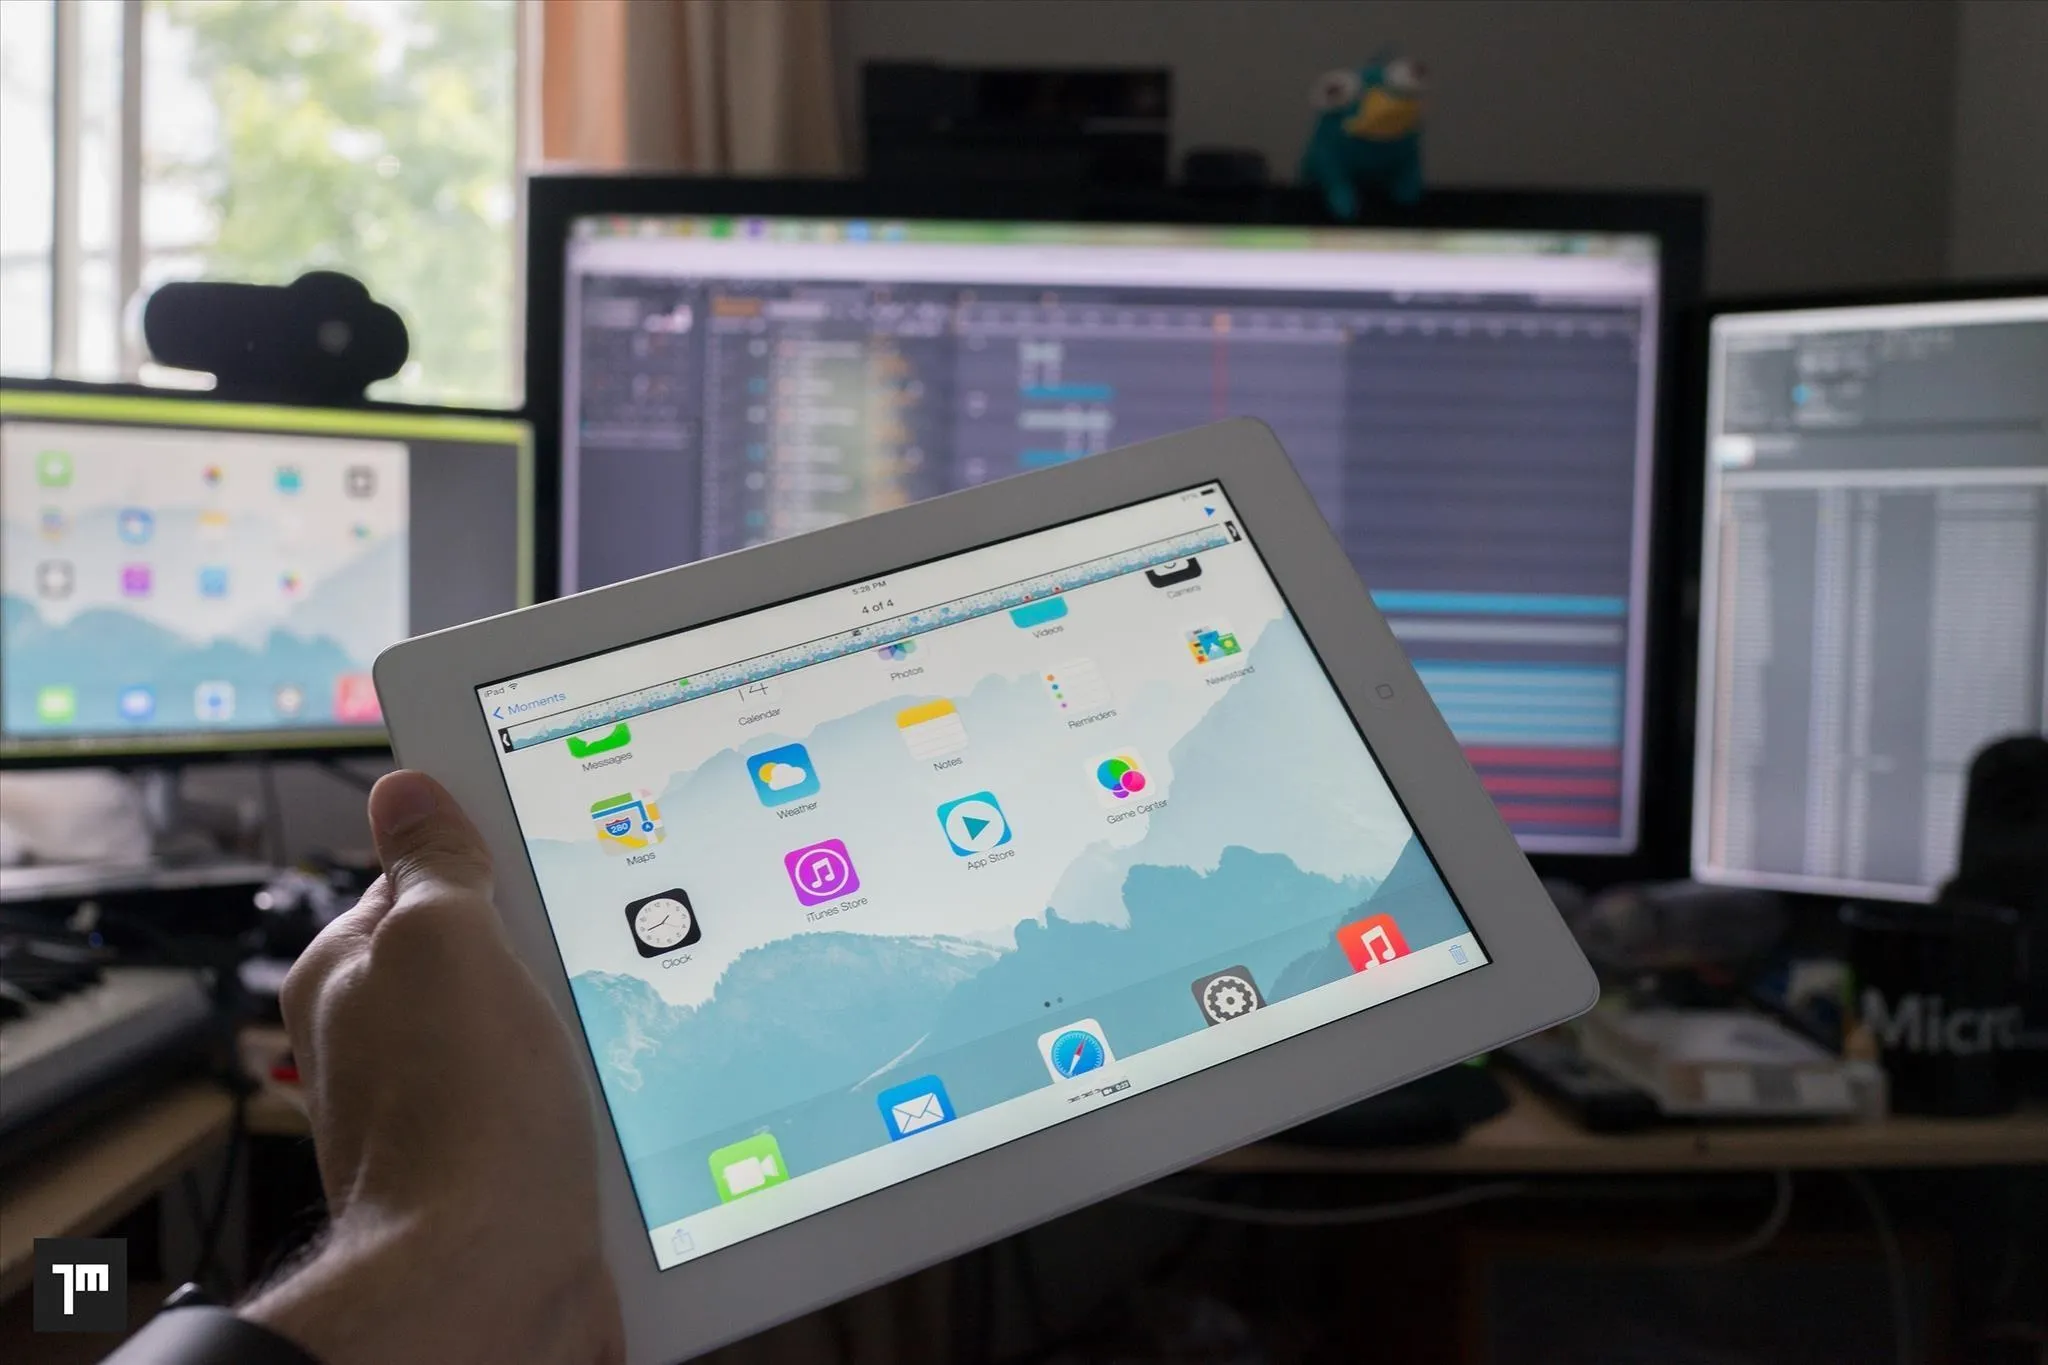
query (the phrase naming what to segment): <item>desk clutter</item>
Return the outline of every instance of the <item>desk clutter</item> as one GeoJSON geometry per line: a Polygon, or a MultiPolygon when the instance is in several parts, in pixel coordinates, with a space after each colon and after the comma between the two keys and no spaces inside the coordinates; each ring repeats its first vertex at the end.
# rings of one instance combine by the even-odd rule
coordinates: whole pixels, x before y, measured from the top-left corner
{"type": "MultiPolygon", "coordinates": [[[[1015,195],[963,185],[942,213],[898,183],[612,182],[545,176],[532,186],[527,406],[517,414],[367,402],[362,386],[404,362],[404,326],[344,276],[233,297],[305,359],[342,308],[377,342],[295,388],[291,366],[248,372],[189,325],[158,330],[220,369],[217,393],[168,395],[131,386],[0,380],[0,765],[0,1191],[24,1188],[128,1105],[188,1106],[175,1159],[220,1136],[296,1143],[307,1131],[275,995],[295,955],[368,884],[358,832],[285,816],[274,770],[293,763],[359,788],[351,759],[386,752],[372,660],[408,637],[1240,413],[1267,418],[1604,983],[1595,1013],[1199,1167],[1201,1180],[1728,1172],[2042,1166],[2048,1150],[2048,394],[2048,288],[2037,285],[1729,303],[1701,299],[1702,197],[1431,192],[1419,217],[1385,205],[1340,228],[1306,193],[1148,188],[1019,208],[1015,195]],[[49,778],[101,768],[90,819],[49,778]],[[234,772],[255,795],[211,804],[192,788],[234,772]]],[[[1109,704],[1094,661],[1047,675],[1055,706],[1109,704]]],[[[1179,1213],[1256,1222],[1203,1193],[1179,1213]]]]}

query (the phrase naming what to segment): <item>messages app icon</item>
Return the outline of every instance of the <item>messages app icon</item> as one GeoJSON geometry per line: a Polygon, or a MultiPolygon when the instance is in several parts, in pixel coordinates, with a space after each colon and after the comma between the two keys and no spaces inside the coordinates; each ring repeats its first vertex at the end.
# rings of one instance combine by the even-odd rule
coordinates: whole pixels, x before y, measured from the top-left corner
{"type": "Polygon", "coordinates": [[[799,743],[787,745],[755,755],[748,760],[748,771],[758,797],[764,806],[778,806],[816,795],[820,789],[818,774],[805,746],[799,743]]]}

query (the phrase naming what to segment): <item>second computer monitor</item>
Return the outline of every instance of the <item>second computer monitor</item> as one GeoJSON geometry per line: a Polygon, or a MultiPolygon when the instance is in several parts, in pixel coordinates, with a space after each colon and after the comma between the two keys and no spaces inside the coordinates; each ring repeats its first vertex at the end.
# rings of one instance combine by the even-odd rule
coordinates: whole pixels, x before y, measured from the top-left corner
{"type": "Polygon", "coordinates": [[[430,409],[287,407],[84,386],[7,386],[0,393],[0,762],[113,762],[247,752],[321,752],[385,744],[370,664],[381,650],[412,635],[512,609],[529,600],[531,430],[522,420],[430,409]]]}
{"type": "Polygon", "coordinates": [[[587,588],[1235,415],[1259,416],[1275,429],[1510,824],[1532,850],[1630,852],[1638,835],[1660,269],[1657,240],[1649,235],[597,215],[573,222],[567,246],[560,490],[562,590],[587,588]]]}
{"type": "Polygon", "coordinates": [[[1953,871],[1969,762],[1982,745],[2006,735],[2048,731],[2048,289],[2003,298],[1728,312],[1712,320],[1692,866],[1700,880],[1789,891],[1929,900],[1953,871]]]}

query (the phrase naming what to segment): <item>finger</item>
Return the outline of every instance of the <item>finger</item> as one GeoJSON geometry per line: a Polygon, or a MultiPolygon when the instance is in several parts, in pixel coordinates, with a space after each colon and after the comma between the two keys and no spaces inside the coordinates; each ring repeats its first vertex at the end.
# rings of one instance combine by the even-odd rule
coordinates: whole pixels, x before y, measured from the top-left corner
{"type": "Polygon", "coordinates": [[[491,893],[491,862],[481,836],[450,794],[435,780],[417,771],[399,770],[380,779],[369,796],[369,818],[378,851],[395,903],[418,893],[457,892],[487,900],[491,893]]]}
{"type": "Polygon", "coordinates": [[[310,1025],[312,1007],[339,970],[366,950],[373,930],[391,909],[393,899],[388,879],[379,876],[352,907],[327,924],[295,961],[280,990],[279,1005],[295,1047],[303,1047],[311,1040],[303,1033],[310,1025]]]}

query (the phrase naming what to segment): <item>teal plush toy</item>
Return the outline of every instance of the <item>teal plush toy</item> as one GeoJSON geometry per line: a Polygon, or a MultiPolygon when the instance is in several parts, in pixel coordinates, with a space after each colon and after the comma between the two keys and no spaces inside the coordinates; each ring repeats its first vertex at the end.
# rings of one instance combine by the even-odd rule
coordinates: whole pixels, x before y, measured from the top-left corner
{"type": "Polygon", "coordinates": [[[1318,78],[1311,90],[1311,105],[1320,112],[1301,162],[1302,181],[1321,190],[1333,216],[1348,221],[1358,217],[1361,188],[1380,187],[1396,204],[1413,205],[1422,194],[1421,131],[1424,70],[1421,64],[1388,51],[1358,70],[1332,70],[1318,78]]]}

